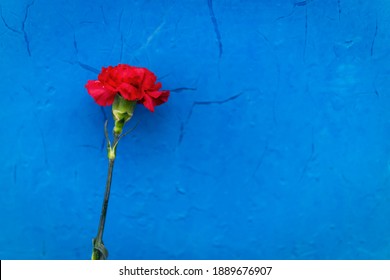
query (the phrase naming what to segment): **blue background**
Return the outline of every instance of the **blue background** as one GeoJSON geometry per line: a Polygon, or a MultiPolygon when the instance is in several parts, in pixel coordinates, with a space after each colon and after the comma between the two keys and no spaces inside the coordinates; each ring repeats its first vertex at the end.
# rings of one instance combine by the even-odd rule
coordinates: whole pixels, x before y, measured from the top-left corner
{"type": "Polygon", "coordinates": [[[124,63],[146,67],[156,73],[164,88],[172,91],[169,102],[157,108],[155,114],[138,105],[130,127],[140,120],[139,126],[119,144],[104,239],[112,259],[390,259],[390,49],[390,4],[387,0],[361,1],[351,0],[215,1],[97,1],[1,0],[0,43],[1,110],[0,167],[0,259],[89,259],[91,251],[91,239],[96,235],[107,170],[103,125],[106,118],[111,119],[110,108],[100,108],[87,93],[84,86],[88,79],[95,79],[102,66],[124,63]]]}

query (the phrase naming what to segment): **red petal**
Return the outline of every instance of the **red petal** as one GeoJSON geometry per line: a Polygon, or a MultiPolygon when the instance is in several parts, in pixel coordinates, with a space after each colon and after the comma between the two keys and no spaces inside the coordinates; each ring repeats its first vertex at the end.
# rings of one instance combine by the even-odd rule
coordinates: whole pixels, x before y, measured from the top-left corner
{"type": "Polygon", "coordinates": [[[150,91],[159,91],[159,90],[162,86],[161,82],[159,82],[157,83],[150,88],[150,91]]]}
{"type": "Polygon", "coordinates": [[[124,99],[132,101],[139,100],[142,98],[142,94],[141,91],[136,88],[132,85],[127,83],[121,83],[118,89],[124,99]]]}
{"type": "Polygon", "coordinates": [[[167,102],[170,94],[170,91],[168,90],[163,90],[165,91],[161,91],[161,94],[158,100],[158,104],[156,105],[159,105],[163,103],[167,102]],[[159,103],[160,102],[162,103],[159,103]]]}
{"type": "Polygon", "coordinates": [[[143,89],[146,90],[150,90],[154,89],[154,86],[157,78],[156,77],[152,72],[145,68],[144,67],[145,75],[142,84],[143,89]]]}
{"type": "Polygon", "coordinates": [[[149,96],[148,95],[144,95],[143,99],[139,101],[141,103],[148,109],[152,112],[154,112],[154,104],[153,99],[149,96]]]}
{"type": "Polygon", "coordinates": [[[100,81],[96,80],[89,80],[85,86],[88,92],[94,99],[96,103],[102,106],[105,106],[110,105],[113,103],[115,96],[115,92],[112,92],[106,89],[100,81]]]}
{"type": "Polygon", "coordinates": [[[156,106],[164,103],[168,101],[168,99],[170,92],[168,91],[155,91],[153,92],[148,92],[147,95],[151,96],[153,98],[155,102],[154,102],[156,106]]]}

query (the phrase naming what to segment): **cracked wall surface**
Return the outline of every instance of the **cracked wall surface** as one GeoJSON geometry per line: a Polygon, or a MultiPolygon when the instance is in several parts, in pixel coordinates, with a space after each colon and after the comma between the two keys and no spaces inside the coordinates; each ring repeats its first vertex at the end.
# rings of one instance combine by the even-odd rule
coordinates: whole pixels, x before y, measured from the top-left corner
{"type": "Polygon", "coordinates": [[[126,63],[150,68],[171,93],[169,102],[157,108],[153,114],[140,106],[136,108],[133,124],[140,120],[138,127],[119,144],[104,239],[112,259],[390,259],[390,41],[390,3],[384,0],[366,1],[338,0],[316,1],[228,1],[224,0],[150,1],[1,0],[0,7],[1,138],[0,191],[0,259],[89,259],[91,250],[91,240],[96,234],[105,184],[107,164],[103,126],[106,119],[111,119],[110,108],[99,107],[86,92],[84,85],[88,79],[95,79],[102,66],[126,63]]]}

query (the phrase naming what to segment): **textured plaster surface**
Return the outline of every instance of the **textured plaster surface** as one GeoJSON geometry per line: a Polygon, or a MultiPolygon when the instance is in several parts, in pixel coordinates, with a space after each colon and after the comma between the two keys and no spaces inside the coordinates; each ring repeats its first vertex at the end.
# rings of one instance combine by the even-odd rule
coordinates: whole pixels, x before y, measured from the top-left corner
{"type": "Polygon", "coordinates": [[[140,120],[138,128],[119,144],[104,240],[112,259],[390,259],[390,3],[384,0],[364,1],[340,0],[230,1],[226,0],[144,1],[0,0],[0,75],[1,79],[0,150],[2,161],[0,165],[0,259],[88,259],[99,218],[107,167],[103,129],[104,119],[111,118],[109,108],[100,108],[84,90],[87,79],[95,79],[101,67],[121,63],[147,67],[156,73],[165,88],[172,91],[169,102],[152,114],[140,106],[136,108],[133,124],[140,120]]]}

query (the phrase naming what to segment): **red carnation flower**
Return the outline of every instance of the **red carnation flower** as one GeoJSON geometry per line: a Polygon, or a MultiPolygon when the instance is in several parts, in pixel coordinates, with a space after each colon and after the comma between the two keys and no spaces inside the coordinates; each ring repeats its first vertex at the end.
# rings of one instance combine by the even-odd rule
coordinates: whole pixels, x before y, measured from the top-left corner
{"type": "Polygon", "coordinates": [[[145,68],[136,67],[125,64],[120,64],[114,67],[110,66],[106,68],[103,67],[101,72],[98,76],[98,80],[89,80],[85,86],[89,93],[99,105],[104,106],[111,105],[113,102],[116,94],[120,94],[125,99],[131,101],[136,101],[144,105],[148,109],[153,112],[155,107],[164,103],[167,102],[170,92],[167,90],[160,90],[162,86],[160,82],[156,83],[157,78],[152,72],[145,68]]]}

